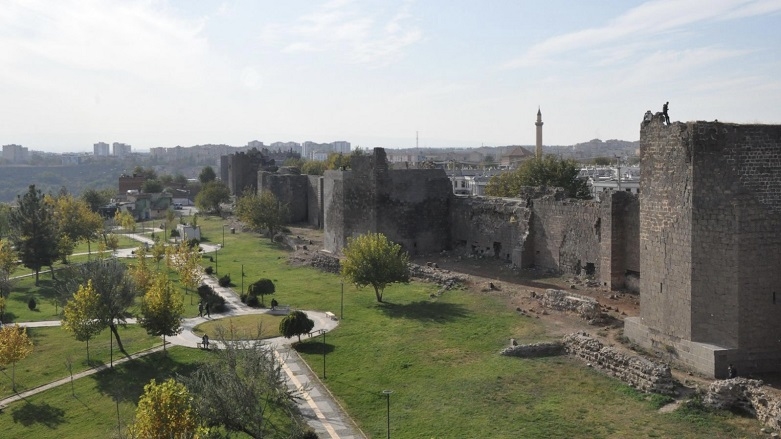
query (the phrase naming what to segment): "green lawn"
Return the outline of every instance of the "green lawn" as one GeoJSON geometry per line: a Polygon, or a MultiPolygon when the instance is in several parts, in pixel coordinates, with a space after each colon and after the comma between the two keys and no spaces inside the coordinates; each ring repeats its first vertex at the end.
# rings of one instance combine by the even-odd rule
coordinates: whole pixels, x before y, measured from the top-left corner
{"type": "MultiPolygon", "coordinates": [[[[535,319],[519,316],[498,299],[454,289],[433,300],[430,296],[438,288],[428,283],[389,286],[384,295],[386,303],[377,304],[370,289],[359,290],[344,284],[344,318],[337,329],[326,335],[327,386],[369,437],[385,437],[387,398],[381,393],[385,388],[394,391],[390,397],[392,437],[397,438],[522,438],[626,438],[630,437],[723,438],[759,437],[760,425],[755,420],[726,413],[715,413],[693,408],[666,414],[658,413],[659,398],[642,394],[567,357],[524,359],[502,357],[497,354],[511,337],[527,342],[547,339],[543,326],[535,319]]],[[[244,270],[244,287],[261,277],[273,279],[277,291],[272,297],[295,308],[331,311],[340,316],[341,285],[339,276],[287,265],[287,254],[264,238],[238,232],[225,234],[225,246],[219,253],[219,274],[230,274],[238,290],[244,270]]],[[[116,419],[116,410],[106,393],[94,384],[80,383],[79,399],[91,402],[77,402],[66,386],[29,399],[28,403],[39,405],[27,417],[29,426],[22,430],[13,410],[24,411],[20,402],[0,413],[0,431],[12,437],[104,437],[116,419]],[[85,427],[95,418],[100,418],[94,428],[85,427]]],[[[316,373],[322,373],[322,337],[303,341],[297,348],[316,373]]],[[[221,243],[223,219],[198,217],[205,239],[221,243]]],[[[184,370],[196,356],[177,348],[170,351],[177,362],[159,365],[158,373],[165,374],[164,365],[184,370]]],[[[120,419],[133,409],[131,403],[120,403],[120,419]]],[[[128,392],[131,401],[135,403],[138,393],[128,392]]]]}
{"type": "MultiPolygon", "coordinates": [[[[105,330],[89,342],[90,362],[86,358],[86,343],[77,341],[67,332],[60,327],[49,327],[45,328],[28,328],[27,331],[34,344],[33,353],[16,364],[16,389],[20,392],[69,376],[67,363],[70,358],[74,374],[96,365],[109,364],[111,352],[109,336],[110,330],[105,330]]],[[[143,329],[135,325],[129,325],[124,328],[119,328],[120,337],[126,350],[130,353],[142,351],[161,344],[161,338],[147,335],[143,329]]],[[[11,378],[12,365],[0,367],[0,399],[13,395],[11,378]]],[[[115,361],[125,356],[117,348],[116,340],[113,340],[113,357],[115,361]]]]}
{"type": "Polygon", "coordinates": [[[230,317],[223,319],[212,320],[198,325],[193,329],[193,333],[201,337],[207,333],[211,340],[216,340],[220,337],[217,329],[221,327],[228,339],[248,340],[272,338],[280,336],[279,325],[284,316],[280,316],[265,314],[259,314],[257,315],[249,315],[230,317]],[[261,329],[261,333],[260,337],[257,336],[259,327],[261,329]]]}

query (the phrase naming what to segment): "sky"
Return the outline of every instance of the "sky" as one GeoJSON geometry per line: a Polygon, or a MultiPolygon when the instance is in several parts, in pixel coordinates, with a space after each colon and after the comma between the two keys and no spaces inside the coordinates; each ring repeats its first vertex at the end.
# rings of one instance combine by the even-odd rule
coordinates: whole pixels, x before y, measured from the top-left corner
{"type": "Polygon", "coordinates": [[[0,0],[0,144],[20,144],[32,150],[63,152],[91,151],[97,141],[130,143],[134,150],[213,143],[240,146],[250,141],[350,141],[354,147],[410,148],[419,147],[468,147],[535,144],[536,110],[542,109],[545,145],[567,145],[594,139],[638,140],[640,123],[647,109],[657,113],[668,100],[672,121],[713,120],[740,123],[781,124],[781,0],[545,0],[363,0],[256,0],[236,1],[144,0],[0,0]]]}

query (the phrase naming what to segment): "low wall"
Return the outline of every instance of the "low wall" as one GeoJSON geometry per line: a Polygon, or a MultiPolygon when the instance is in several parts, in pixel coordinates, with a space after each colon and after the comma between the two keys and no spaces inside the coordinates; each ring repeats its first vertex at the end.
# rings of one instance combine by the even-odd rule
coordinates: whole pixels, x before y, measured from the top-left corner
{"type": "Polygon", "coordinates": [[[329,253],[320,251],[314,254],[309,263],[312,267],[319,269],[326,272],[333,273],[340,273],[341,266],[338,258],[329,253]]]}
{"type": "Polygon", "coordinates": [[[576,313],[581,317],[587,320],[595,319],[601,316],[601,312],[599,304],[596,300],[590,297],[580,295],[566,292],[562,290],[549,289],[540,296],[540,304],[545,307],[556,310],[576,313]]]}
{"type": "Polygon", "coordinates": [[[712,382],[703,396],[703,404],[712,408],[731,410],[738,409],[753,415],[762,423],[775,429],[781,429],[781,401],[776,397],[765,392],[762,381],[743,378],[736,378],[712,382]]]}
{"type": "Polygon", "coordinates": [[[462,284],[467,280],[467,276],[449,271],[430,266],[426,266],[410,263],[409,265],[410,275],[413,277],[433,282],[448,289],[452,288],[460,284],[462,284]]]}
{"type": "Polygon", "coordinates": [[[504,349],[500,352],[500,355],[527,358],[532,358],[554,356],[565,354],[564,343],[560,342],[544,342],[522,345],[511,346],[504,349]]]}
{"type": "Polygon", "coordinates": [[[626,355],[611,347],[604,346],[602,343],[582,331],[565,336],[563,342],[567,353],[583,360],[600,370],[617,378],[640,391],[671,395],[675,393],[675,382],[672,377],[669,366],[651,361],[642,357],[626,355]]]}

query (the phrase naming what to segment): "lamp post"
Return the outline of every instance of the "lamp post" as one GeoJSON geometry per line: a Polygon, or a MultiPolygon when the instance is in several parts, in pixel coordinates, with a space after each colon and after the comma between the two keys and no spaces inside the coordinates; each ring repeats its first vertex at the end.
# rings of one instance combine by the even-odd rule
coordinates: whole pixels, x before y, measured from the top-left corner
{"type": "Polygon", "coordinates": [[[228,225],[229,224],[224,224],[222,227],[222,245],[223,249],[225,245],[225,229],[228,225]]]}
{"type": "Polygon", "coordinates": [[[341,284],[341,303],[340,320],[343,320],[344,302],[344,282],[342,279],[341,284]]]}
{"type": "Polygon", "coordinates": [[[391,390],[383,390],[382,392],[387,398],[387,438],[390,439],[390,396],[393,391],[391,390]]]}
{"type": "Polygon", "coordinates": [[[219,277],[218,266],[218,256],[217,258],[218,252],[218,248],[215,248],[214,256],[215,260],[215,275],[219,277]]]}
{"type": "Polygon", "coordinates": [[[326,343],[325,345],[326,330],[324,329],[322,330],[323,342],[323,379],[326,379],[326,343]]]}

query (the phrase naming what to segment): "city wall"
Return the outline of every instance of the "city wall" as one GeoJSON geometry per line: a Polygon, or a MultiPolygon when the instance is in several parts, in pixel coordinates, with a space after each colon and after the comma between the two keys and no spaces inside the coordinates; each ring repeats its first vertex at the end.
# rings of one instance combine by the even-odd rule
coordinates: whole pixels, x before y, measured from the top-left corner
{"type": "Polygon", "coordinates": [[[781,126],[742,125],[713,122],[663,123],[658,114],[641,126],[641,169],[640,216],[641,316],[627,321],[625,334],[645,347],[672,346],[685,364],[716,377],[724,376],[729,362],[748,373],[776,370],[781,356],[781,299],[779,285],[781,274],[777,263],[781,256],[781,181],[781,126]]]}

